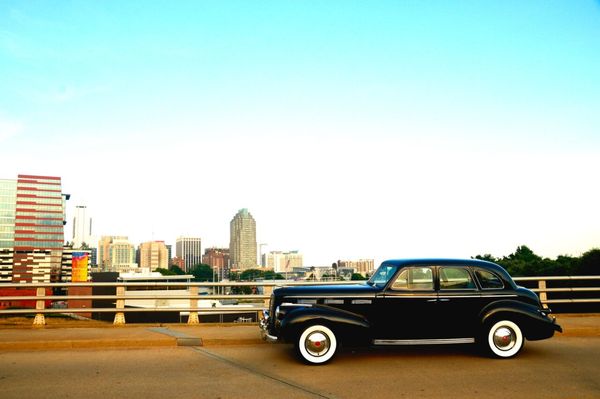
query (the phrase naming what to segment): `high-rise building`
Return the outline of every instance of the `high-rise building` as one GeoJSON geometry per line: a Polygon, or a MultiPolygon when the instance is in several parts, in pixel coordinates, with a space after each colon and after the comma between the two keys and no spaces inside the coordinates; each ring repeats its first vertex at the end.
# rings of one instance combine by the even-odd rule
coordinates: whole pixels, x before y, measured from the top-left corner
{"type": "Polygon", "coordinates": [[[239,210],[230,223],[230,252],[231,268],[241,270],[253,268],[257,267],[257,252],[256,229],[256,222],[246,208],[239,210]]]}
{"type": "Polygon", "coordinates": [[[195,265],[200,264],[202,260],[201,243],[201,238],[197,237],[178,237],[176,240],[176,257],[184,259],[184,266],[183,270],[188,273],[195,265]]]}
{"type": "Polygon", "coordinates": [[[281,251],[272,251],[265,255],[265,262],[266,267],[272,269],[276,272],[280,273],[287,272],[292,272],[294,267],[303,267],[303,255],[296,251],[283,252],[281,251]]]}
{"type": "Polygon", "coordinates": [[[157,268],[168,269],[168,250],[163,241],[151,241],[142,243],[139,246],[139,266],[142,268],[146,268],[152,271],[156,270],[157,268]]]}
{"type": "Polygon", "coordinates": [[[168,255],[167,268],[170,267],[171,263],[172,255],[172,245],[168,244],[165,244],[165,247],[166,245],[168,255]]]}
{"type": "Polygon", "coordinates": [[[61,178],[57,177],[28,175],[19,175],[17,180],[0,180],[0,281],[25,282],[51,282],[59,280],[64,239],[65,211],[65,202],[71,196],[62,193],[61,178]]]}
{"type": "Polygon", "coordinates": [[[83,205],[76,205],[75,208],[75,214],[73,220],[73,234],[72,236],[73,248],[82,248],[84,242],[88,247],[92,245],[91,241],[92,229],[92,218],[88,215],[87,211],[87,207],[83,205]]]}
{"type": "Polygon", "coordinates": [[[2,179],[0,182],[0,282],[12,282],[12,275],[14,248],[14,237],[16,209],[16,194],[17,180],[6,180],[2,179]]]}
{"type": "Polygon", "coordinates": [[[209,248],[205,250],[205,253],[202,258],[202,263],[206,264],[210,266],[218,273],[219,279],[227,278],[229,271],[229,248],[209,248]]]}
{"type": "Polygon", "coordinates": [[[102,236],[98,245],[98,265],[100,266],[101,270],[119,272],[133,271],[139,267],[135,261],[136,253],[134,246],[128,241],[128,237],[124,236],[102,236]]]}

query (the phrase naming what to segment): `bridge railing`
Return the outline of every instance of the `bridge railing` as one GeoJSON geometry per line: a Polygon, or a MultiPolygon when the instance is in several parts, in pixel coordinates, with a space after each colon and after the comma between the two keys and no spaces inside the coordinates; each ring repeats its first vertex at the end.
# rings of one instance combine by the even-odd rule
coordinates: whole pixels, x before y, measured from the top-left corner
{"type": "MultiPolygon", "coordinates": [[[[199,324],[199,315],[214,314],[254,314],[256,320],[261,311],[267,308],[270,295],[274,287],[284,286],[326,284],[352,284],[356,281],[315,282],[311,281],[288,281],[275,280],[251,282],[114,282],[48,283],[0,284],[0,288],[25,289],[36,293],[29,295],[0,295],[0,315],[35,315],[33,325],[45,325],[45,314],[73,314],[114,313],[113,324],[118,325],[125,324],[125,314],[129,312],[176,312],[185,313],[188,317],[187,324],[199,324]],[[249,287],[255,292],[251,294],[223,294],[227,290],[231,290],[237,287],[249,287]],[[81,306],[86,301],[102,301],[112,306],[96,307],[81,306]],[[114,289],[115,294],[93,294],[93,288],[114,289]],[[142,307],[126,307],[125,301],[142,301],[142,307]],[[230,301],[234,300],[241,304],[229,306],[217,304],[225,300],[230,301]],[[25,308],[19,305],[26,301],[32,301],[36,306],[25,308]],[[200,294],[200,288],[212,290],[212,294],[200,294]],[[210,306],[199,304],[199,301],[212,301],[210,306]],[[69,308],[69,301],[80,305],[69,308]],[[61,308],[52,306],[61,302],[61,308]]],[[[518,277],[513,279],[519,284],[527,286],[537,293],[545,306],[556,304],[589,304],[600,303],[600,276],[543,276],[541,277],[518,277]]]]}

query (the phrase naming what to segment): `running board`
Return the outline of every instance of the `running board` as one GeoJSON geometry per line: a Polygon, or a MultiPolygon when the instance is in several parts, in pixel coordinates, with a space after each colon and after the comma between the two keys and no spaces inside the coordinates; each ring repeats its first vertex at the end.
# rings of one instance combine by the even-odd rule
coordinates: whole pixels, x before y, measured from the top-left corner
{"type": "Polygon", "coordinates": [[[452,344],[470,344],[475,343],[475,338],[453,338],[451,339],[422,339],[400,340],[378,339],[374,340],[373,343],[375,345],[429,345],[452,344]]]}

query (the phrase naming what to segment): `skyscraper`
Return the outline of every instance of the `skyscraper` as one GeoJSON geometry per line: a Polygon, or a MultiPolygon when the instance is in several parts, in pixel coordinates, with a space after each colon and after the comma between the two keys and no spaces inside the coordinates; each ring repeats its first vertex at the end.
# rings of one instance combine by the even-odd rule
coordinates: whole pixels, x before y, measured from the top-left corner
{"type": "Polygon", "coordinates": [[[60,275],[64,238],[65,212],[65,201],[69,199],[69,194],[62,194],[61,177],[18,175],[17,181],[11,180],[0,180],[0,280],[16,282],[47,282],[58,281],[60,275]]]}
{"type": "Polygon", "coordinates": [[[92,246],[91,240],[92,230],[92,220],[89,216],[87,212],[87,207],[83,205],[76,205],[75,208],[75,214],[73,220],[73,234],[72,236],[73,248],[81,248],[83,243],[87,243],[87,246],[92,246]]]}
{"type": "Polygon", "coordinates": [[[184,271],[189,272],[195,265],[200,264],[202,260],[201,243],[201,239],[198,237],[178,237],[176,240],[176,257],[184,259],[184,271]]]}
{"type": "Polygon", "coordinates": [[[257,267],[257,254],[256,225],[255,220],[245,207],[239,211],[230,222],[230,250],[231,268],[244,270],[257,267]]]}

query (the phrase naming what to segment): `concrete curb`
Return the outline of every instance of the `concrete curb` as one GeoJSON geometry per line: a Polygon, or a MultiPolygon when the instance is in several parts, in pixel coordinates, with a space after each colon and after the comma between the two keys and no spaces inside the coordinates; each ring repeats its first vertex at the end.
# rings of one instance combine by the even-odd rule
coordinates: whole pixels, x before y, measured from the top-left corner
{"type": "Polygon", "coordinates": [[[17,351],[40,350],[75,349],[119,348],[135,348],[158,347],[170,347],[178,345],[175,339],[171,341],[159,340],[146,340],[124,339],[116,339],[114,340],[73,340],[51,341],[10,341],[0,342],[0,351],[17,351]]]}

